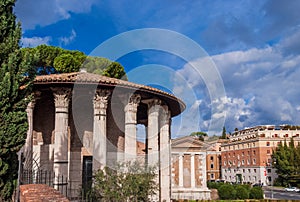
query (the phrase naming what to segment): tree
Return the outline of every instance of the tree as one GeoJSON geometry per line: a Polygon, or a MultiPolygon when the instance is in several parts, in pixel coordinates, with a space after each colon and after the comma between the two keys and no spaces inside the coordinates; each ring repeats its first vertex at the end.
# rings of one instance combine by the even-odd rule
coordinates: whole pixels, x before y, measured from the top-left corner
{"type": "Polygon", "coordinates": [[[116,169],[105,167],[104,170],[101,169],[96,172],[94,181],[94,185],[92,189],[92,194],[94,199],[104,201],[118,201],[122,202],[129,201],[149,201],[148,197],[155,194],[158,189],[158,186],[155,181],[156,174],[155,173],[155,167],[146,167],[137,161],[134,162],[130,162],[123,164],[119,164],[116,169]]]}
{"type": "Polygon", "coordinates": [[[298,144],[297,149],[294,145],[294,141],[292,137],[288,147],[286,141],[284,141],[283,145],[281,142],[273,152],[272,156],[273,162],[273,166],[276,170],[276,172],[278,175],[276,182],[277,183],[282,186],[295,185],[295,186],[300,183],[300,161],[299,163],[300,157],[300,147],[298,144]]]}
{"type": "Polygon", "coordinates": [[[189,135],[191,136],[195,136],[199,138],[199,140],[204,141],[204,137],[207,137],[207,133],[203,132],[193,132],[189,135]]]}
{"type": "Polygon", "coordinates": [[[54,61],[53,65],[56,70],[61,73],[78,72],[79,70],[81,65],[81,61],[76,59],[72,54],[67,53],[57,56],[54,60],[54,61]]]}
{"type": "Polygon", "coordinates": [[[113,78],[121,79],[124,80],[128,80],[127,75],[126,77],[126,73],[123,66],[119,63],[117,62],[113,62],[104,70],[103,75],[106,76],[113,78]]]}
{"type": "Polygon", "coordinates": [[[34,78],[34,71],[32,68],[30,58],[30,53],[23,53],[21,50],[19,45],[21,36],[21,24],[16,22],[16,17],[13,12],[13,8],[15,4],[15,0],[2,0],[0,6],[0,17],[1,21],[0,26],[0,149],[0,201],[10,201],[16,184],[18,167],[18,163],[17,153],[24,144],[28,127],[26,111],[27,104],[30,100],[28,96],[31,92],[32,82],[34,78]]]}
{"type": "Polygon", "coordinates": [[[221,139],[227,139],[225,126],[223,126],[222,135],[220,138],[221,139]]]}

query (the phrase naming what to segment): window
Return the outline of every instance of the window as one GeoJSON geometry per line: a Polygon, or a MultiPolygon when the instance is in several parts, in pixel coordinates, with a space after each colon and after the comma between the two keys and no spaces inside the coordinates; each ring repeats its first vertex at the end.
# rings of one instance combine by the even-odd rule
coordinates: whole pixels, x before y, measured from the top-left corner
{"type": "Polygon", "coordinates": [[[247,151],[247,155],[249,156],[250,155],[250,151],[247,151]]]}
{"type": "Polygon", "coordinates": [[[267,154],[270,154],[270,150],[267,150],[267,154]]]}
{"type": "Polygon", "coordinates": [[[233,154],[233,157],[235,157],[235,151],[233,154]]]}
{"type": "Polygon", "coordinates": [[[253,143],[253,147],[255,147],[255,143],[253,143]]]}
{"type": "Polygon", "coordinates": [[[210,160],[213,161],[214,159],[213,155],[212,157],[211,155],[210,160]]]}
{"type": "Polygon", "coordinates": [[[212,170],[214,168],[214,164],[211,164],[210,167],[212,170]]]}
{"type": "Polygon", "coordinates": [[[286,133],[284,137],[289,137],[288,133],[287,135],[286,133]]]}
{"type": "Polygon", "coordinates": [[[244,160],[242,160],[242,165],[244,165],[244,160]]]}
{"type": "Polygon", "coordinates": [[[243,173],[245,173],[245,169],[243,169],[243,173]]]}
{"type": "Polygon", "coordinates": [[[278,137],[278,134],[274,134],[274,137],[278,137]]]}
{"type": "Polygon", "coordinates": [[[251,173],[251,169],[248,169],[248,173],[251,173]]]}
{"type": "Polygon", "coordinates": [[[251,160],[247,159],[247,164],[250,165],[250,161],[251,160]]]}
{"type": "Polygon", "coordinates": [[[226,166],[226,161],[224,161],[224,166],[226,166]]]}
{"type": "Polygon", "coordinates": [[[256,151],[254,149],[253,154],[254,155],[256,155],[256,151]]]}
{"type": "Polygon", "coordinates": [[[271,169],[267,169],[267,172],[270,173],[271,173],[271,169]]]}
{"type": "Polygon", "coordinates": [[[210,178],[211,176],[211,180],[212,179],[216,178],[214,176],[214,174],[211,174],[210,178]]]}
{"type": "Polygon", "coordinates": [[[270,146],[270,142],[266,142],[266,146],[270,146]]]}
{"type": "Polygon", "coordinates": [[[244,152],[242,152],[242,156],[244,156],[244,152]]]}
{"type": "Polygon", "coordinates": [[[254,169],[254,173],[256,173],[256,171],[258,170],[254,169]]]}
{"type": "Polygon", "coordinates": [[[253,164],[256,164],[256,159],[253,159],[253,164]]]}

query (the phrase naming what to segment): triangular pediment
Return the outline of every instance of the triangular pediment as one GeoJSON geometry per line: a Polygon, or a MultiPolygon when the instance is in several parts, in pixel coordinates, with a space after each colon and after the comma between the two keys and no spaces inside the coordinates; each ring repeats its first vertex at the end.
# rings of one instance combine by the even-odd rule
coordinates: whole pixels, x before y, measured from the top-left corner
{"type": "Polygon", "coordinates": [[[192,136],[184,136],[186,137],[182,137],[175,139],[172,140],[172,148],[192,148],[205,149],[207,148],[207,144],[200,140],[196,137],[192,136]]]}

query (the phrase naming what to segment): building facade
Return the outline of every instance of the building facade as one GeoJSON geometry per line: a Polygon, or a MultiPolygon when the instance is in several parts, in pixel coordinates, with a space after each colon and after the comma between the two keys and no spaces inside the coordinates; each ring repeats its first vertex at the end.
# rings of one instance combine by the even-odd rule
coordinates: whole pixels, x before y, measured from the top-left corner
{"type": "Polygon", "coordinates": [[[171,179],[172,185],[172,199],[187,199],[191,200],[210,199],[210,191],[207,187],[206,168],[206,145],[196,137],[190,136],[183,137],[172,140],[172,145],[171,149],[172,159],[171,173],[172,175],[171,179]]]}
{"type": "Polygon", "coordinates": [[[170,152],[171,118],[181,113],[185,107],[184,103],[172,95],[157,89],[121,80],[83,72],[52,75],[37,76],[34,82],[34,100],[29,104],[27,109],[29,126],[24,152],[25,159],[24,168],[30,169],[51,171],[55,172],[54,184],[59,185],[58,179],[62,176],[67,179],[68,190],[69,196],[77,196],[78,190],[84,186],[87,175],[92,176],[92,172],[107,166],[112,166],[117,162],[121,161],[144,160],[147,165],[159,165],[157,182],[160,188],[154,201],[170,201],[171,194],[170,163],[171,156],[170,152]],[[146,132],[146,146],[145,150],[146,158],[140,160],[138,153],[142,153],[141,148],[144,146],[137,142],[137,124],[144,125],[146,132]]]}
{"type": "Polygon", "coordinates": [[[299,136],[300,130],[295,129],[291,129],[285,126],[265,125],[261,126],[258,126],[237,131],[232,134],[228,142],[221,145],[222,171],[222,179],[228,182],[237,183],[246,183],[253,184],[255,183],[263,185],[273,185],[274,180],[277,176],[274,168],[272,168],[272,152],[280,142],[286,141],[288,143],[293,138],[296,147],[299,144],[300,140],[299,136]]]}
{"type": "Polygon", "coordinates": [[[227,142],[227,140],[223,139],[216,139],[218,140],[204,142],[207,144],[206,164],[207,165],[206,169],[207,177],[207,181],[218,181],[222,180],[222,172],[221,165],[222,167],[221,156],[221,144],[227,142]]]}

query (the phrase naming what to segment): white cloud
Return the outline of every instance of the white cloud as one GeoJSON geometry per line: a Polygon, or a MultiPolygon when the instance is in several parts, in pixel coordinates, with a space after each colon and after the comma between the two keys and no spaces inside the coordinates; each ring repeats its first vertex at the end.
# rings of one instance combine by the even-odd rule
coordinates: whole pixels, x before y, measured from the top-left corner
{"type": "Polygon", "coordinates": [[[77,0],[44,0],[40,1],[32,0],[19,0],[16,2],[15,11],[17,16],[20,20],[22,22],[22,26],[25,30],[29,29],[33,29],[37,26],[44,26],[52,24],[57,22],[61,20],[70,18],[72,12],[75,13],[85,13],[89,12],[93,4],[97,2],[96,0],[83,0],[85,1],[77,0]]]}
{"type": "Polygon", "coordinates": [[[46,44],[48,45],[51,40],[51,37],[47,36],[48,37],[34,37],[28,38],[30,37],[25,37],[21,38],[21,43],[23,47],[35,47],[42,44],[46,44]]]}
{"type": "Polygon", "coordinates": [[[62,37],[60,38],[60,42],[64,45],[68,45],[69,44],[73,41],[75,40],[77,34],[76,33],[74,29],[72,29],[70,36],[66,37],[62,37]]]}

